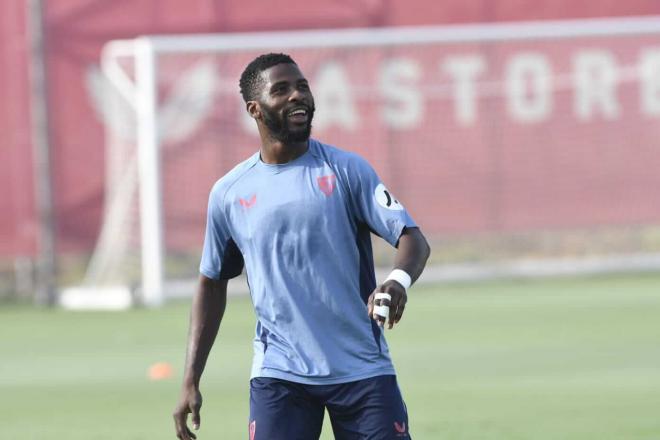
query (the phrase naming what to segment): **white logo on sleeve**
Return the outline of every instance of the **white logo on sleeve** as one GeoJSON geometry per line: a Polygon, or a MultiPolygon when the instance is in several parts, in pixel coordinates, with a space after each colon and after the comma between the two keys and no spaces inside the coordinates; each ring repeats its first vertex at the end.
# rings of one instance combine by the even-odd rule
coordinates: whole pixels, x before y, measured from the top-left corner
{"type": "Polygon", "coordinates": [[[387,189],[381,182],[376,188],[374,194],[375,198],[379,205],[387,209],[394,210],[403,210],[404,208],[400,203],[387,189]]]}

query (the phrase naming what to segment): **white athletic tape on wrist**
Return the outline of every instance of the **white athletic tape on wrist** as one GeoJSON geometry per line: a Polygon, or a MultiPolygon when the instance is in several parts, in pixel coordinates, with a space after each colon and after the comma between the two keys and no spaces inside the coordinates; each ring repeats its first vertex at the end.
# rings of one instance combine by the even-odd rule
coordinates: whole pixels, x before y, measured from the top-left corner
{"type": "Polygon", "coordinates": [[[396,281],[403,286],[406,290],[410,287],[412,283],[412,279],[408,273],[400,269],[394,269],[388,276],[385,281],[393,280],[396,281]]]}
{"type": "MultiPolygon", "coordinates": [[[[375,305],[373,313],[387,320],[389,317],[390,306],[386,305],[375,305]]],[[[374,301],[381,300],[386,300],[391,301],[391,295],[383,292],[380,292],[375,294],[374,301]]]]}

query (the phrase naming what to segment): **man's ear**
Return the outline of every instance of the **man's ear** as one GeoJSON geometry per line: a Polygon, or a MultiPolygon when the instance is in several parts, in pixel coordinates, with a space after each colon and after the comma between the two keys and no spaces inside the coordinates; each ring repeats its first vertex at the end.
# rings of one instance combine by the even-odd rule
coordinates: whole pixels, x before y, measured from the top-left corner
{"type": "Polygon", "coordinates": [[[258,102],[254,101],[248,101],[246,104],[246,109],[250,116],[255,119],[261,119],[261,111],[258,102]]]}

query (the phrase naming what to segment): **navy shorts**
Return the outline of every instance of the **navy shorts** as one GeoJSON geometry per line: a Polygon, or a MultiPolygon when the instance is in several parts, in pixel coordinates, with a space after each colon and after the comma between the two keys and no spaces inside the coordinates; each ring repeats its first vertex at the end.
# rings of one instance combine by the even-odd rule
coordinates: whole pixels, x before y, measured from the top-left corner
{"type": "Polygon", "coordinates": [[[250,381],[250,413],[249,430],[250,440],[318,440],[323,424],[324,411],[327,407],[336,440],[410,440],[407,411],[394,375],[385,375],[347,383],[331,385],[306,385],[273,378],[255,378],[250,381]]]}

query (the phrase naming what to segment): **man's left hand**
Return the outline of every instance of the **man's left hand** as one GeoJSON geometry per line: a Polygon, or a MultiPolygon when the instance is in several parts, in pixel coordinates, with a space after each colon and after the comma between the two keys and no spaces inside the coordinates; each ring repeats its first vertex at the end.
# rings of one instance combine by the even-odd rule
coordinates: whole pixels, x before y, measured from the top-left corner
{"type": "Polygon", "coordinates": [[[388,329],[392,329],[394,325],[401,320],[407,300],[407,296],[406,291],[401,284],[393,280],[389,280],[384,283],[377,286],[368,299],[368,313],[370,318],[376,320],[381,327],[385,324],[385,318],[378,315],[374,314],[374,306],[382,305],[390,307],[388,323],[388,329]],[[391,296],[391,300],[382,299],[374,300],[376,293],[386,293],[391,296]]]}

